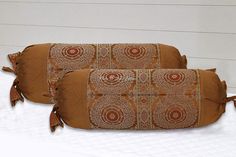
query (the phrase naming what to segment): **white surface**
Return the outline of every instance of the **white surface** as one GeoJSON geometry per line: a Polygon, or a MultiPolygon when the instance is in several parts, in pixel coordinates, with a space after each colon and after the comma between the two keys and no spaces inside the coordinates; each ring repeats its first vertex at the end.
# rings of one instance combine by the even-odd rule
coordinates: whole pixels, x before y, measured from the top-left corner
{"type": "Polygon", "coordinates": [[[146,156],[155,157],[159,156],[164,157],[183,156],[200,157],[210,156],[219,157],[236,157],[236,114],[235,109],[232,103],[227,104],[226,112],[221,118],[221,119],[212,125],[206,127],[194,129],[184,129],[164,131],[120,131],[98,130],[93,130],[89,131],[80,129],[73,129],[67,126],[63,129],[59,129],[53,134],[50,133],[49,126],[49,115],[53,106],[47,106],[40,104],[35,104],[27,101],[23,104],[19,103],[16,107],[12,109],[9,102],[9,90],[14,77],[10,75],[0,72],[0,85],[1,89],[0,94],[0,145],[1,151],[0,155],[4,157],[13,157],[17,156],[32,157],[52,156],[63,157],[67,156],[74,157],[82,156],[95,157],[118,157],[122,156],[137,157],[142,157],[146,156]]]}
{"type": "Polygon", "coordinates": [[[187,55],[189,62],[189,68],[217,68],[217,71],[221,78],[226,80],[229,88],[229,92],[236,92],[236,73],[233,72],[236,66],[236,1],[234,0],[137,0],[4,0],[0,0],[0,65],[7,65],[6,54],[22,50],[26,45],[49,42],[76,43],[95,43],[134,42],[158,42],[176,46],[182,53],[187,55]]]}
{"type": "Polygon", "coordinates": [[[129,5],[115,5],[99,4],[101,5],[93,4],[80,4],[70,3],[66,4],[54,3],[26,3],[14,4],[6,2],[7,3],[1,3],[0,8],[2,14],[0,14],[1,24],[13,24],[34,25],[38,26],[42,25],[47,26],[61,26],[99,28],[131,29],[151,30],[188,31],[199,32],[232,33],[236,33],[235,29],[236,25],[235,18],[236,14],[235,7],[231,7],[191,6],[180,6],[176,7],[175,5],[136,5],[132,7],[129,5]],[[52,13],[52,7],[54,11],[52,13]]]}
{"type": "Polygon", "coordinates": [[[7,0],[8,2],[12,2],[14,3],[19,2],[26,3],[24,2],[39,3],[45,2],[48,3],[65,3],[63,4],[70,3],[94,3],[98,4],[102,3],[113,4],[131,4],[129,5],[136,4],[164,4],[177,5],[175,4],[182,5],[187,5],[185,4],[192,5],[234,5],[236,4],[235,0],[223,0],[225,1],[219,0],[144,0],[146,1],[142,0],[7,0]]]}

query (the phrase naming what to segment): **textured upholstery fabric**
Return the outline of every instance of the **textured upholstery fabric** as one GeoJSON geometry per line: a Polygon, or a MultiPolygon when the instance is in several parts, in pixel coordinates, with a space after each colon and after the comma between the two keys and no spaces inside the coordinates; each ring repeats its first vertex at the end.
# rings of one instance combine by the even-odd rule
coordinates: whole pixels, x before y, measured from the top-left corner
{"type": "Polygon", "coordinates": [[[8,55],[13,66],[13,70],[5,68],[6,71],[13,71],[18,76],[12,87],[12,104],[15,104],[15,101],[22,100],[21,94],[25,96],[28,99],[34,102],[45,103],[52,103],[51,98],[54,92],[54,85],[57,80],[62,77],[66,72],[81,69],[90,68],[99,69],[103,68],[107,69],[116,68],[124,69],[141,68],[186,68],[187,61],[185,56],[181,56],[176,48],[161,44],[40,44],[36,45],[32,45],[26,48],[22,52],[8,55]]]}
{"type": "MultiPolygon", "coordinates": [[[[214,122],[225,112],[225,105],[227,101],[226,88],[225,82],[220,80],[215,72],[200,70],[172,69],[136,69],[131,70],[113,69],[102,69],[98,70],[86,69],[67,73],[63,78],[58,81],[56,85],[55,100],[56,104],[50,117],[58,118],[60,122],[64,121],[67,125],[77,128],[89,129],[94,128],[119,129],[163,129],[190,128],[203,126],[214,122]]],[[[51,119],[51,127],[54,127],[53,123],[55,120],[51,119]]]]}

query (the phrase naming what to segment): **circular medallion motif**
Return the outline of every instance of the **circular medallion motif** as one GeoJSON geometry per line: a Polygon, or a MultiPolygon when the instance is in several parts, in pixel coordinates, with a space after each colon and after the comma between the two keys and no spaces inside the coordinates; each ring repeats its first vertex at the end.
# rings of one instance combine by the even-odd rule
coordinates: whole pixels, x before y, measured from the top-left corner
{"type": "Polygon", "coordinates": [[[102,117],[102,120],[108,124],[112,124],[116,125],[122,123],[124,119],[124,115],[123,114],[122,109],[114,105],[109,105],[111,106],[108,106],[103,109],[102,109],[101,113],[102,117]]]}
{"type": "Polygon", "coordinates": [[[184,91],[186,87],[190,88],[195,87],[195,86],[197,82],[197,74],[192,70],[186,70],[180,69],[172,70],[164,69],[166,70],[160,69],[156,70],[155,69],[152,73],[152,81],[155,85],[156,87],[161,88],[164,90],[166,90],[172,92],[179,92],[184,91]]]}
{"type": "Polygon", "coordinates": [[[177,105],[174,105],[170,107],[166,110],[165,114],[166,118],[165,116],[166,121],[170,122],[171,123],[179,123],[185,120],[186,118],[186,113],[185,109],[181,106],[177,105]]]}
{"type": "Polygon", "coordinates": [[[61,52],[64,57],[70,60],[74,60],[79,58],[79,57],[83,55],[84,51],[82,47],[76,46],[67,46],[69,47],[65,47],[61,50],[63,51],[61,52]]]}
{"type": "Polygon", "coordinates": [[[182,72],[169,72],[168,74],[168,72],[164,74],[164,77],[165,81],[173,85],[177,84],[175,85],[177,85],[182,83],[185,79],[185,74],[182,72]]]}
{"type": "Polygon", "coordinates": [[[130,87],[131,89],[131,87],[135,80],[135,75],[133,71],[131,70],[112,70],[108,69],[104,70],[103,69],[101,70],[96,70],[91,72],[90,75],[90,86],[92,86],[96,89],[95,90],[101,93],[106,94],[112,93],[119,94],[127,92],[130,87]]]}
{"type": "Polygon", "coordinates": [[[124,49],[124,54],[131,59],[132,59],[136,60],[141,58],[146,54],[146,50],[144,47],[140,47],[136,46],[138,47],[128,46],[124,49]]]}
{"type": "Polygon", "coordinates": [[[198,112],[197,107],[191,104],[174,104],[168,103],[170,104],[162,103],[164,104],[160,104],[156,105],[153,111],[153,118],[154,124],[158,127],[166,129],[183,128],[194,126],[197,120],[198,114],[198,112]]]}
{"type": "MultiPolygon", "coordinates": [[[[93,44],[56,44],[54,45],[53,45],[50,51],[50,59],[53,60],[54,64],[53,66],[55,67],[59,67],[68,71],[65,71],[65,72],[73,70],[77,70],[83,68],[90,68],[94,66],[94,61],[93,63],[96,54],[96,50],[93,44]]],[[[55,73],[56,75],[56,70],[55,73]]]]}
{"type": "Polygon", "coordinates": [[[118,84],[122,81],[124,76],[123,75],[121,72],[111,72],[107,71],[109,72],[103,73],[101,74],[102,78],[101,79],[105,84],[110,85],[114,85],[118,84]]]}
{"type": "Polygon", "coordinates": [[[96,101],[90,108],[90,112],[89,110],[90,116],[90,120],[93,125],[100,128],[122,129],[124,129],[132,127],[135,123],[135,112],[127,100],[121,97],[117,97],[105,96],[96,100],[96,101]]]}
{"type": "Polygon", "coordinates": [[[112,48],[112,56],[114,59],[115,64],[120,68],[126,68],[124,69],[130,68],[134,69],[134,68],[138,69],[151,68],[157,68],[159,65],[159,53],[156,45],[152,44],[119,44],[117,45],[113,45],[112,48]]]}

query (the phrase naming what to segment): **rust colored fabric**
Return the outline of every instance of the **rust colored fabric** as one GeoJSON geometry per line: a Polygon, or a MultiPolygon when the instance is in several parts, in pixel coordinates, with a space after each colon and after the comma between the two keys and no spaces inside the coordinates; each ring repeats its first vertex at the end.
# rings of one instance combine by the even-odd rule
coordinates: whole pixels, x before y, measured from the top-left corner
{"type": "Polygon", "coordinates": [[[5,67],[4,70],[9,72],[13,72],[16,74],[18,82],[17,87],[22,95],[31,101],[40,103],[51,104],[54,91],[55,82],[59,79],[63,77],[65,73],[75,70],[88,68],[99,69],[103,68],[107,69],[116,68],[124,69],[143,68],[176,68],[180,69],[185,68],[187,63],[186,56],[181,56],[178,50],[171,46],[160,44],[38,44],[26,47],[22,52],[8,55],[14,69],[12,69],[5,67]]]}
{"type": "Polygon", "coordinates": [[[135,70],[109,69],[92,70],[91,68],[68,73],[56,83],[55,101],[56,103],[54,112],[57,114],[58,118],[71,127],[89,129],[101,128],[110,129],[164,129],[191,128],[204,126],[214,122],[225,112],[225,103],[235,98],[227,98],[226,91],[226,85],[225,81],[220,81],[216,73],[211,71],[178,69],[139,69],[135,70]]]}

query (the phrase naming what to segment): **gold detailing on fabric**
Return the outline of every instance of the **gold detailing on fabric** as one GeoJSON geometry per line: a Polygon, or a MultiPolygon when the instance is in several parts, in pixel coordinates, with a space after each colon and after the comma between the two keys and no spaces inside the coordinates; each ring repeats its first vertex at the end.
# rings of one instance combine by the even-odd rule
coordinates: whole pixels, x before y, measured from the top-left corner
{"type": "Polygon", "coordinates": [[[90,119],[93,126],[95,127],[97,126],[102,128],[119,129],[127,129],[132,127],[135,123],[136,118],[135,117],[135,111],[132,106],[128,100],[118,96],[103,96],[99,98],[96,101],[90,105],[90,119]]]}
{"type": "Polygon", "coordinates": [[[171,129],[178,128],[195,127],[198,125],[199,111],[199,91],[199,79],[196,70],[156,70],[141,69],[137,70],[91,70],[88,83],[88,105],[91,127],[96,128],[125,129],[171,129]]]}
{"type": "Polygon", "coordinates": [[[51,48],[49,53],[48,64],[48,81],[50,94],[53,96],[55,94],[54,85],[58,79],[60,79],[67,72],[86,68],[97,69],[131,69],[140,68],[144,69],[151,68],[155,69],[160,67],[160,59],[159,44],[54,44],[51,48]]]}

